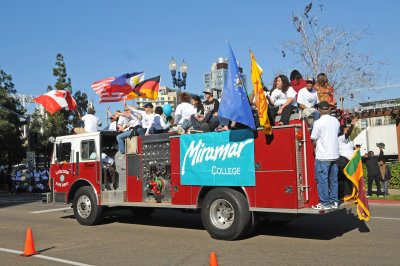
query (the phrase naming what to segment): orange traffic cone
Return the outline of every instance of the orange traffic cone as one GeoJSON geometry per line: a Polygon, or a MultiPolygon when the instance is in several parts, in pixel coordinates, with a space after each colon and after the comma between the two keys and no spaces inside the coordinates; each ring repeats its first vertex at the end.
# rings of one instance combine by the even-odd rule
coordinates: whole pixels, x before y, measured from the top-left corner
{"type": "Polygon", "coordinates": [[[39,254],[40,253],[35,251],[34,243],[33,239],[32,232],[31,228],[28,228],[27,233],[25,246],[24,253],[19,255],[24,256],[31,256],[37,254],[39,254]]]}
{"type": "Polygon", "coordinates": [[[215,252],[211,252],[210,257],[210,266],[218,266],[218,264],[215,252]]]}

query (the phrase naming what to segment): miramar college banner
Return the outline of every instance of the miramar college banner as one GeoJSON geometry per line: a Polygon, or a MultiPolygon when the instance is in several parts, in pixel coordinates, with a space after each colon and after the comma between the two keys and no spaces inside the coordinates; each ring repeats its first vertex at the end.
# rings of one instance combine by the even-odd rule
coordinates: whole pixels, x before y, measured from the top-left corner
{"type": "Polygon", "coordinates": [[[180,176],[182,185],[224,186],[255,186],[254,140],[254,131],[245,129],[240,130],[195,134],[185,134],[180,137],[180,167],[181,171],[180,176]]]}

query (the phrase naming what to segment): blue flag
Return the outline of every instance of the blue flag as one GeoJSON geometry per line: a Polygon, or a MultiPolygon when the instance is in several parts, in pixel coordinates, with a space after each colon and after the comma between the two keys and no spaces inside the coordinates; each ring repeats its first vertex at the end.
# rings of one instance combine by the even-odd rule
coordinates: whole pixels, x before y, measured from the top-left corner
{"type": "Polygon", "coordinates": [[[243,87],[243,82],[241,74],[231,47],[228,42],[229,52],[228,68],[220,105],[218,111],[218,115],[225,118],[241,123],[248,126],[256,131],[254,119],[249,102],[247,95],[243,87]]]}

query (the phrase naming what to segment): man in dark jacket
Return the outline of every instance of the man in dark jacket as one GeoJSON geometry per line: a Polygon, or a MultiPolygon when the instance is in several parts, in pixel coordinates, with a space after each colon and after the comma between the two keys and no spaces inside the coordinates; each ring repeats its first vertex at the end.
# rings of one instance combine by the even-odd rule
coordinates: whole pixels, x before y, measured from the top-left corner
{"type": "Polygon", "coordinates": [[[379,196],[383,196],[381,192],[381,188],[380,181],[381,181],[380,174],[380,169],[378,165],[378,163],[383,156],[383,147],[379,145],[380,152],[378,157],[374,156],[374,152],[370,151],[369,153],[364,155],[364,159],[363,157],[362,160],[366,165],[368,173],[368,189],[367,196],[371,196],[372,194],[372,188],[373,182],[374,180],[377,188],[377,195],[379,196]]]}

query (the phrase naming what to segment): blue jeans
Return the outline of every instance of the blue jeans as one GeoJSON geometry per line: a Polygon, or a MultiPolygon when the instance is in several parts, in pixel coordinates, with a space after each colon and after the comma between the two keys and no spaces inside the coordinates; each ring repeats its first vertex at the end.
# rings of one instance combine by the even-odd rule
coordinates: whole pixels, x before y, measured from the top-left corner
{"type": "Polygon", "coordinates": [[[124,140],[129,137],[132,131],[133,130],[129,130],[120,134],[116,137],[117,140],[120,153],[123,154],[125,153],[125,145],[124,140]]]}
{"type": "Polygon", "coordinates": [[[188,128],[192,126],[192,122],[191,119],[187,120],[189,119],[185,119],[182,124],[181,126],[186,132],[188,128]]]}
{"type": "Polygon", "coordinates": [[[336,161],[323,161],[315,160],[315,177],[317,185],[317,189],[319,198],[322,205],[329,206],[334,202],[338,202],[338,169],[336,161]]]}
{"type": "Polygon", "coordinates": [[[229,124],[229,122],[230,120],[226,118],[219,116],[218,115],[219,124],[222,126],[228,126],[229,124]]]}
{"type": "Polygon", "coordinates": [[[145,134],[147,130],[148,129],[142,128],[138,128],[137,131],[138,135],[141,136],[145,135],[145,134]]]}

